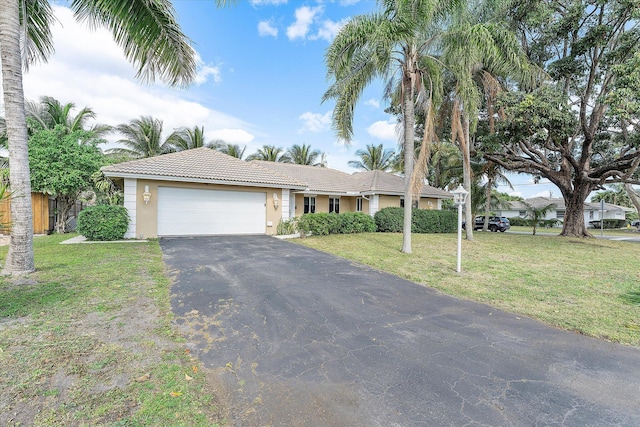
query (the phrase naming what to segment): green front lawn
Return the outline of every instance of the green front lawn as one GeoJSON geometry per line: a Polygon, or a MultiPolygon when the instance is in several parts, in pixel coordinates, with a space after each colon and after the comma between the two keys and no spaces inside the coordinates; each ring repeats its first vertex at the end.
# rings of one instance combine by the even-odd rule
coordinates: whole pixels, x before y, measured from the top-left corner
{"type": "MultiPolygon", "coordinates": [[[[603,232],[604,236],[617,237],[636,237],[640,236],[640,232],[637,228],[628,226],[630,227],[619,229],[604,229],[603,232]]],[[[537,227],[536,233],[552,233],[557,235],[562,232],[562,228],[560,227],[547,228],[543,227],[537,227]]],[[[513,226],[506,232],[523,232],[532,233],[532,227],[526,226],[513,226]]],[[[588,228],[587,230],[594,236],[599,237],[602,231],[598,228],[588,228]]]]}
{"type": "MultiPolygon", "coordinates": [[[[91,425],[154,426],[158,425],[213,426],[221,417],[204,370],[184,346],[183,340],[173,327],[169,301],[169,282],[165,275],[158,242],[137,243],[62,245],[57,243],[74,235],[38,237],[34,240],[37,272],[24,278],[0,278],[0,390],[0,425],[91,425]]],[[[1,247],[0,258],[4,260],[8,247],[1,247]]]]}
{"type": "Polygon", "coordinates": [[[341,256],[440,290],[453,296],[483,302],[505,310],[537,318],[552,325],[588,335],[622,343],[640,346],[640,244],[591,239],[579,239],[544,236],[476,232],[474,242],[463,240],[462,274],[455,273],[457,236],[453,234],[413,234],[413,254],[409,255],[400,253],[402,234],[381,233],[323,236],[297,240],[301,244],[341,256]]]}

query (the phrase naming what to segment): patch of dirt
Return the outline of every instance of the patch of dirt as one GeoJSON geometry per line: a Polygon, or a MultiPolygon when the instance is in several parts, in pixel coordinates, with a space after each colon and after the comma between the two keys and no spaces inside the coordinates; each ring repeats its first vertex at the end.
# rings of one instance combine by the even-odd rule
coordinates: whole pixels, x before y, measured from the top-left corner
{"type": "MultiPolygon", "coordinates": [[[[142,289],[136,298],[119,301],[115,307],[104,311],[98,302],[89,304],[96,308],[65,321],[53,320],[42,313],[0,322],[0,390],[0,426],[53,425],[110,425],[126,419],[138,410],[137,393],[131,386],[144,381],[151,387],[155,378],[148,373],[164,362],[163,356],[170,353],[185,354],[184,344],[177,343],[163,322],[163,314],[153,298],[145,296],[146,289],[142,289]],[[100,405],[106,405],[110,408],[104,416],[96,418],[100,405]]],[[[212,414],[217,411],[212,403],[212,414]]]]}

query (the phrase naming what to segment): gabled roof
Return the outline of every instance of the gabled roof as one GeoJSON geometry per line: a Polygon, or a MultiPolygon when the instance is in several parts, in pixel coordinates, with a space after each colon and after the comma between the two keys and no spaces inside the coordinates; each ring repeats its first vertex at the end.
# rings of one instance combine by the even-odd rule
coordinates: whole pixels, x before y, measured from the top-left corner
{"type": "Polygon", "coordinates": [[[353,184],[353,179],[351,175],[334,169],[315,166],[310,166],[295,164],[255,160],[248,163],[254,163],[260,166],[283,175],[286,175],[306,183],[307,187],[306,191],[311,192],[335,194],[344,194],[357,191],[353,184]]]}
{"type": "MultiPolygon", "coordinates": [[[[390,173],[378,170],[372,170],[374,171],[359,172],[352,175],[353,178],[358,185],[357,189],[362,193],[404,195],[404,178],[390,173]]],[[[454,197],[448,192],[425,184],[422,189],[421,197],[450,198],[454,197]]]]}
{"type": "MultiPolygon", "coordinates": [[[[106,166],[101,169],[107,177],[149,179],[171,181],[194,182],[286,188],[312,194],[349,195],[353,196],[378,194],[389,195],[402,195],[404,191],[404,181],[402,177],[381,171],[371,171],[351,174],[328,168],[264,161],[244,161],[209,148],[199,148],[106,166]]],[[[451,194],[443,190],[425,185],[421,197],[452,198],[451,194]]]]}
{"type": "Polygon", "coordinates": [[[136,160],[107,166],[101,169],[106,176],[111,177],[135,178],[183,181],[255,185],[261,185],[269,187],[281,187],[299,189],[306,188],[306,183],[291,177],[281,175],[271,170],[262,167],[255,162],[247,162],[205,147],[136,160]]]}

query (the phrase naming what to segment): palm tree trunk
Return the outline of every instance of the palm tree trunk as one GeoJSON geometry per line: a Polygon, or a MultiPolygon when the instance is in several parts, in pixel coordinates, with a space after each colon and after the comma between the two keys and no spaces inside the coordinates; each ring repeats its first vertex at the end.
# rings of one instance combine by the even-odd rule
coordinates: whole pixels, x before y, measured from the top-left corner
{"type": "Polygon", "coordinates": [[[0,4],[0,52],[2,64],[2,79],[10,165],[10,184],[13,195],[11,205],[12,230],[10,240],[10,244],[4,268],[4,273],[21,274],[34,272],[33,232],[30,175],[28,155],[28,136],[25,115],[20,42],[19,0],[2,0],[0,4]]]}
{"type": "Polygon", "coordinates": [[[463,181],[464,187],[468,194],[465,204],[465,221],[467,225],[465,228],[466,238],[468,240],[473,241],[473,230],[475,222],[472,213],[471,181],[470,150],[470,122],[468,116],[463,111],[463,121],[464,131],[462,152],[463,156],[463,181]]]}
{"type": "Polygon", "coordinates": [[[403,77],[403,101],[404,107],[403,112],[404,134],[404,177],[405,181],[404,204],[403,231],[403,242],[401,252],[411,254],[412,252],[411,236],[412,222],[412,208],[413,200],[412,179],[414,164],[414,132],[415,118],[412,75],[410,71],[406,71],[403,77]]]}

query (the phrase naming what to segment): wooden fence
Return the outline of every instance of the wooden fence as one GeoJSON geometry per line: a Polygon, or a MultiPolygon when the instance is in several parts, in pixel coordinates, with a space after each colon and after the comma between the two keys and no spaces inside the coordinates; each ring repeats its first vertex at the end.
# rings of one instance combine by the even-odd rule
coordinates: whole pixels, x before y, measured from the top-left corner
{"type": "MultiPolygon", "coordinates": [[[[47,234],[51,232],[50,221],[50,204],[48,195],[41,193],[31,193],[33,220],[34,234],[47,234]]],[[[0,231],[3,234],[9,234],[11,229],[11,223],[10,200],[0,202],[0,231]]]]}

